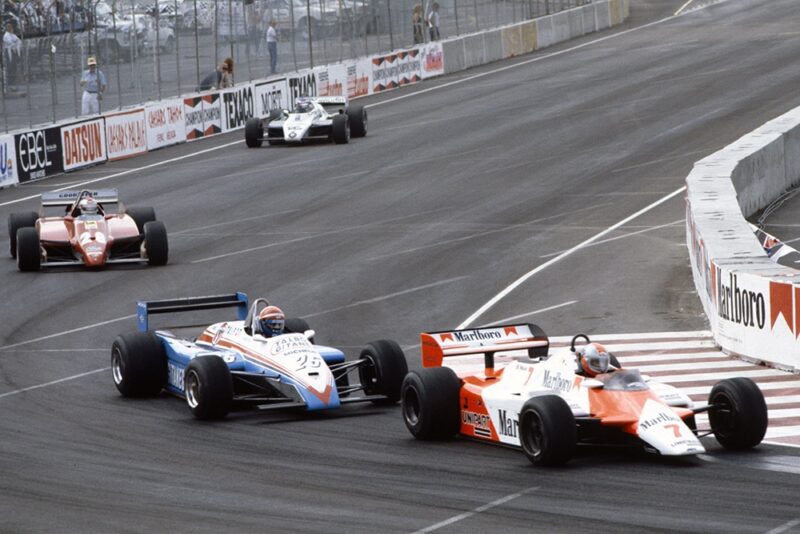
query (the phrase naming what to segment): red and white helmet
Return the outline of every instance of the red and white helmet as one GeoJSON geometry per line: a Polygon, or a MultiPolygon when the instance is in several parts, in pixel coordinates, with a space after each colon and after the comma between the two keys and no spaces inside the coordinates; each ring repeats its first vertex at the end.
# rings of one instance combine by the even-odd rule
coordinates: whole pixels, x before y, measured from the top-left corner
{"type": "Polygon", "coordinates": [[[99,206],[92,196],[86,196],[79,201],[79,207],[81,214],[86,215],[96,215],[99,210],[99,206]]]}
{"type": "Polygon", "coordinates": [[[285,316],[281,309],[276,306],[269,305],[262,309],[258,316],[258,322],[260,333],[265,337],[270,337],[280,335],[283,333],[285,321],[285,316]]]}
{"type": "Polygon", "coordinates": [[[578,363],[581,372],[587,376],[591,377],[608,372],[610,361],[610,357],[608,352],[604,346],[598,343],[593,342],[576,349],[576,355],[578,359],[578,363]]]}

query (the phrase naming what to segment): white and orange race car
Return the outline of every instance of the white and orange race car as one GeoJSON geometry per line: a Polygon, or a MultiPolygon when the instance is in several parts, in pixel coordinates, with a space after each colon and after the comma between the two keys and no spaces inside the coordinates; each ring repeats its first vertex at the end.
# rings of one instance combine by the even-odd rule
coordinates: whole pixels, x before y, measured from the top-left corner
{"type": "Polygon", "coordinates": [[[404,380],[401,391],[402,413],[408,430],[418,439],[446,439],[456,434],[521,449],[534,465],[560,465],[572,458],[578,444],[634,445],[664,456],[696,455],[706,451],[699,438],[713,433],[723,447],[736,450],[754,447],[763,440],[767,425],[767,407],[762,393],[754,382],[746,378],[723,379],[712,388],[707,404],[696,406],[690,398],[674,387],[653,381],[635,369],[622,368],[616,358],[582,334],[575,336],[569,347],[549,354],[549,339],[540,328],[530,323],[420,334],[423,369],[410,372],[404,380]],[[585,356],[592,352],[603,365],[597,374],[586,368],[585,356]],[[694,415],[708,411],[710,430],[698,431],[694,415]],[[476,370],[474,359],[483,357],[476,370]]]}
{"type": "Polygon", "coordinates": [[[41,208],[39,212],[25,212],[13,213],[9,216],[8,225],[11,257],[16,258],[19,269],[23,271],[35,271],[45,266],[84,265],[88,267],[101,267],[113,263],[136,263],[145,262],[151,265],[165,265],[168,260],[168,244],[166,230],[163,222],[157,221],[153,208],[125,208],[119,200],[116,188],[96,191],[64,191],[43,193],[41,197],[41,208]]]}

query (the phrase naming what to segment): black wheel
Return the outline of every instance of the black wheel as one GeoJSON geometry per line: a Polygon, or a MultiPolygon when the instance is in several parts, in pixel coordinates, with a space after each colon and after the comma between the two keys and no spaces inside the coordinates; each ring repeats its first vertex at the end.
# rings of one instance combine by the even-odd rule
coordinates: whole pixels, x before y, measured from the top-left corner
{"type": "Polygon", "coordinates": [[[740,450],[752,448],[761,442],[766,432],[768,421],[768,411],[762,392],[754,382],[748,378],[739,377],[720,381],[712,389],[709,396],[709,423],[714,434],[719,443],[727,449],[740,450]]]}
{"type": "MultiPolygon", "coordinates": [[[[285,333],[298,333],[303,334],[306,330],[310,330],[311,328],[308,323],[308,322],[301,318],[289,317],[285,319],[284,330],[285,333]]],[[[312,337],[309,341],[313,344],[315,339],[312,337]]]]}
{"type": "Polygon", "coordinates": [[[460,413],[459,406],[461,382],[452,369],[445,367],[437,367],[413,371],[407,374],[402,384],[402,411],[405,424],[414,437],[424,440],[448,438],[458,433],[460,425],[460,413]]]}
{"type": "Polygon", "coordinates": [[[519,418],[519,432],[521,444],[526,457],[536,466],[550,466],[564,464],[573,456],[577,440],[577,430],[574,416],[569,406],[562,398],[555,395],[544,395],[531,398],[523,405],[519,418]]]}
{"type": "Polygon", "coordinates": [[[408,371],[405,357],[402,350],[396,342],[391,340],[379,340],[368,343],[359,356],[367,362],[359,367],[359,376],[366,395],[383,395],[387,398],[373,401],[378,404],[395,403],[401,399],[401,386],[404,378],[408,371]]]}
{"type": "Polygon", "coordinates": [[[233,398],[233,383],[229,368],[222,358],[218,356],[200,356],[193,359],[186,368],[184,382],[184,391],[187,403],[192,413],[196,418],[204,420],[221,419],[225,417],[231,409],[233,398]]]}
{"type": "Polygon", "coordinates": [[[144,243],[147,256],[148,264],[152,266],[162,266],[167,264],[168,260],[168,242],[166,230],[162,221],[152,221],[144,224],[144,243]]]}
{"type": "Polygon", "coordinates": [[[156,221],[156,215],[154,209],[151,207],[132,207],[126,208],[125,213],[134,220],[140,232],[143,233],[145,224],[149,222],[156,221]]]}
{"type": "Polygon", "coordinates": [[[350,106],[347,112],[347,115],[349,119],[351,134],[354,138],[366,136],[368,123],[367,112],[362,106],[358,105],[359,106],[350,106]]]}
{"type": "Polygon", "coordinates": [[[331,130],[331,137],[335,144],[345,144],[349,142],[350,136],[350,127],[347,115],[343,114],[333,116],[331,130]]]}
{"type": "Polygon", "coordinates": [[[114,383],[121,394],[126,397],[135,397],[152,396],[158,394],[167,382],[167,356],[162,343],[156,335],[150,332],[136,332],[131,334],[124,334],[117,337],[112,344],[111,359],[111,367],[114,383]]]}
{"type": "Polygon", "coordinates": [[[256,117],[247,119],[245,127],[245,134],[246,146],[250,148],[258,148],[262,146],[263,140],[263,129],[261,119],[256,117]]]}
{"type": "Polygon", "coordinates": [[[38,271],[41,266],[41,260],[40,241],[38,232],[35,227],[24,227],[17,230],[16,246],[17,250],[17,263],[20,271],[38,271]]]}
{"type": "Polygon", "coordinates": [[[8,227],[10,243],[10,253],[13,258],[17,258],[17,230],[26,227],[34,227],[39,217],[36,212],[31,211],[29,212],[10,213],[8,220],[8,227]]]}

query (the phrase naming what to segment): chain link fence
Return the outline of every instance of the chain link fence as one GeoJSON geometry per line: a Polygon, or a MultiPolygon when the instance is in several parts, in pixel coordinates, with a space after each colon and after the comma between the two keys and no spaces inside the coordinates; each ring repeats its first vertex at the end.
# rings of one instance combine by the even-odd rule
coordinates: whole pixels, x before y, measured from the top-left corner
{"type": "Polygon", "coordinates": [[[80,83],[89,57],[95,57],[108,89],[101,94],[100,110],[106,111],[187,93],[223,83],[216,69],[227,57],[233,60],[233,80],[239,82],[267,78],[270,74],[270,60],[266,39],[267,27],[274,20],[277,37],[277,72],[286,72],[401,48],[438,38],[445,38],[527,20],[592,2],[587,0],[159,0],[144,2],[133,0],[1,0],[0,17],[4,24],[3,52],[0,56],[0,109],[4,118],[0,128],[9,131],[81,116],[83,88],[80,83]]]}

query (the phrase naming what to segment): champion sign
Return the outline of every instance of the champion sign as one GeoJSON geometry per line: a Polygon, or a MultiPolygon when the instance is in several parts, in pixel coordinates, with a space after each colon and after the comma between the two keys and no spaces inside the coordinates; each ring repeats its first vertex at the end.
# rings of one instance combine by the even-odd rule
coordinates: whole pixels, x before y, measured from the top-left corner
{"type": "Polygon", "coordinates": [[[63,153],[63,168],[67,171],[106,161],[106,137],[102,119],[93,120],[69,125],[61,128],[61,134],[63,153]]]}

